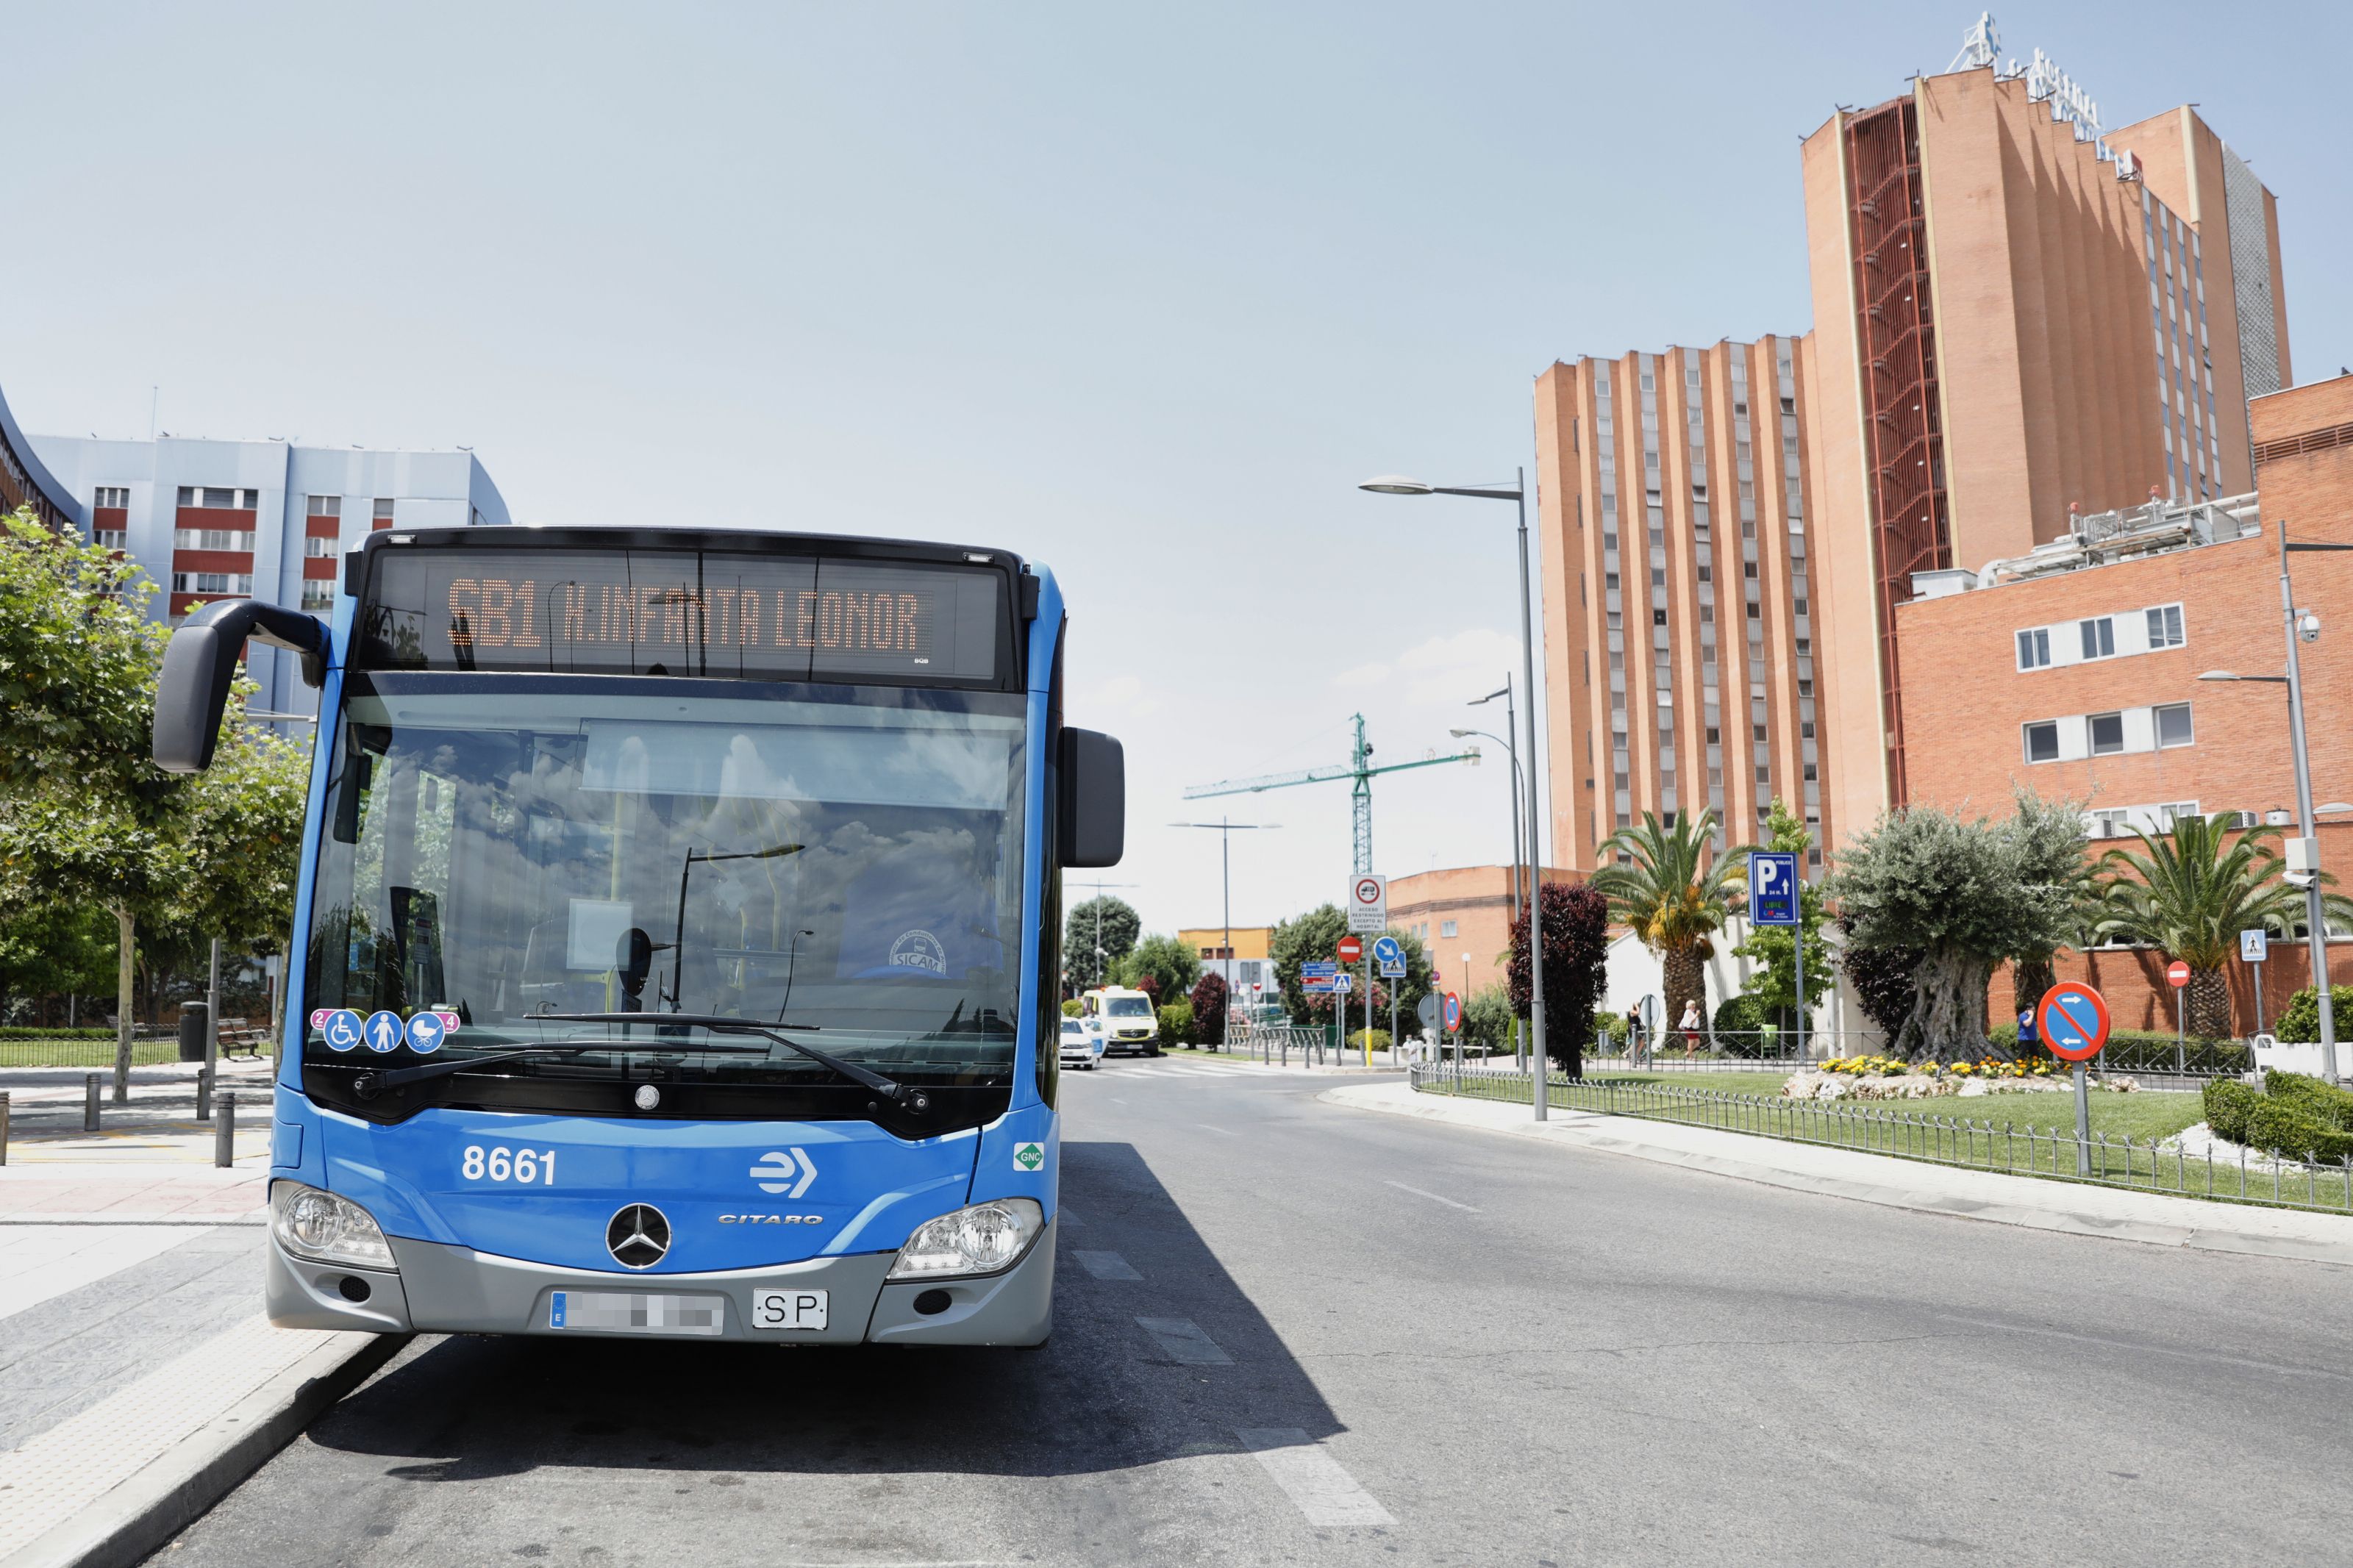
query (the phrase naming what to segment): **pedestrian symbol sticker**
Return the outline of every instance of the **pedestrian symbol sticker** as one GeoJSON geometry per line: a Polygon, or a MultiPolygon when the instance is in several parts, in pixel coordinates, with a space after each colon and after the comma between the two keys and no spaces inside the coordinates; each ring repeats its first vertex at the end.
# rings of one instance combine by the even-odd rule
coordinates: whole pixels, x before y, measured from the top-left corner
{"type": "Polygon", "coordinates": [[[1031,1142],[1016,1143],[1013,1154],[1013,1163],[1017,1170],[1023,1172],[1035,1172],[1042,1166],[1045,1157],[1043,1145],[1039,1142],[1031,1142]]]}
{"type": "Polygon", "coordinates": [[[399,1047],[404,1037],[403,1023],[396,1013],[380,1010],[370,1015],[364,1026],[364,1042],[371,1050],[380,1054],[391,1052],[399,1047]]]}
{"type": "Polygon", "coordinates": [[[359,1014],[349,1009],[339,1009],[327,1012],[321,1025],[325,1042],[333,1051],[347,1052],[358,1047],[362,1040],[363,1022],[359,1014]]]}
{"type": "Polygon", "coordinates": [[[441,1047],[449,1030],[446,1016],[435,1011],[422,1011],[414,1016],[406,1026],[406,1037],[412,1049],[420,1054],[431,1054],[441,1047]]]}

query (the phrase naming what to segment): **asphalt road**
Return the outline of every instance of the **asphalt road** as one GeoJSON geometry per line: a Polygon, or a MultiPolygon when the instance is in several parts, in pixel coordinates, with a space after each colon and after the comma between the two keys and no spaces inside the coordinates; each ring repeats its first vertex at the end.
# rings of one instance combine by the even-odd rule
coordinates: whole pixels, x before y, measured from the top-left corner
{"type": "Polygon", "coordinates": [[[1915,1563],[2326,1563],[2346,1554],[2353,1276],[2318,1265],[2153,1248],[1896,1211],[1317,1103],[1314,1079],[1211,1072],[1183,1058],[1068,1076],[1057,1333],[1038,1352],[872,1352],[533,1339],[423,1339],[157,1556],[177,1568],[335,1563],[860,1564],[1915,1563]]]}

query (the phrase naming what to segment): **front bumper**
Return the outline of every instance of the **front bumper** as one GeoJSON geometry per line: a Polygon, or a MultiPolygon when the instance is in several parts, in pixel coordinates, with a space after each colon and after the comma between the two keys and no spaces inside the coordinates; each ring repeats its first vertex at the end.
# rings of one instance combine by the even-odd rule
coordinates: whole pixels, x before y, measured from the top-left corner
{"type": "MultiPolygon", "coordinates": [[[[1021,1260],[999,1275],[884,1282],[896,1253],[866,1254],[724,1272],[646,1274],[571,1269],[404,1237],[389,1238],[397,1269],[376,1270],[307,1262],[287,1254],[273,1233],[269,1237],[266,1288],[267,1315],[280,1327],[385,1332],[541,1333],[587,1337],[593,1331],[549,1328],[549,1294],[555,1289],[715,1294],[727,1298],[721,1339],[790,1344],[864,1342],[947,1345],[1032,1345],[1043,1342],[1050,1330],[1057,1215],[1021,1260]],[[750,1330],[753,1292],[762,1289],[825,1289],[830,1293],[828,1327],[823,1331],[772,1331],[750,1330]],[[916,1299],[930,1290],[946,1291],[950,1304],[935,1313],[916,1311],[916,1299]],[[367,1286],[365,1301],[348,1300],[349,1279],[367,1286]]],[[[624,1333],[598,1337],[662,1337],[624,1333]]]]}

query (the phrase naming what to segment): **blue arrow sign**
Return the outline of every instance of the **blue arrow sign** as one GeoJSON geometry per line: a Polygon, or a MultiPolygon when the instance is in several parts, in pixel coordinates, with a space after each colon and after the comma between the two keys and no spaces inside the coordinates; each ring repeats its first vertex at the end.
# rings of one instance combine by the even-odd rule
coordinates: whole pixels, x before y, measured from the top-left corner
{"type": "Polygon", "coordinates": [[[1797,926],[1799,922],[1799,900],[1795,852],[1754,852],[1747,860],[1750,922],[1759,926],[1797,926]]]}
{"type": "Polygon", "coordinates": [[[1408,973],[1407,960],[1401,945],[1394,937],[1384,935],[1375,941],[1372,952],[1379,974],[1385,978],[1403,977],[1408,973]]]}

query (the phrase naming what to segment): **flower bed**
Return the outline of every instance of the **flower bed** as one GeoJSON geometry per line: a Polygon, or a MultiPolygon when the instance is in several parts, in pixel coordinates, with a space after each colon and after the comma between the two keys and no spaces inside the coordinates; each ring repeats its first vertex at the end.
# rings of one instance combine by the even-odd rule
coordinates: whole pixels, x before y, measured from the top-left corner
{"type": "MultiPolygon", "coordinates": [[[[2069,1087],[2069,1078],[2048,1059],[1916,1064],[1879,1057],[1835,1058],[1795,1073],[1784,1084],[1780,1093],[1787,1098],[1810,1100],[1909,1100],[2061,1090],[2069,1087]]],[[[2132,1079],[2111,1077],[2101,1086],[2105,1092],[2135,1092],[2139,1086],[2132,1079]]]]}

